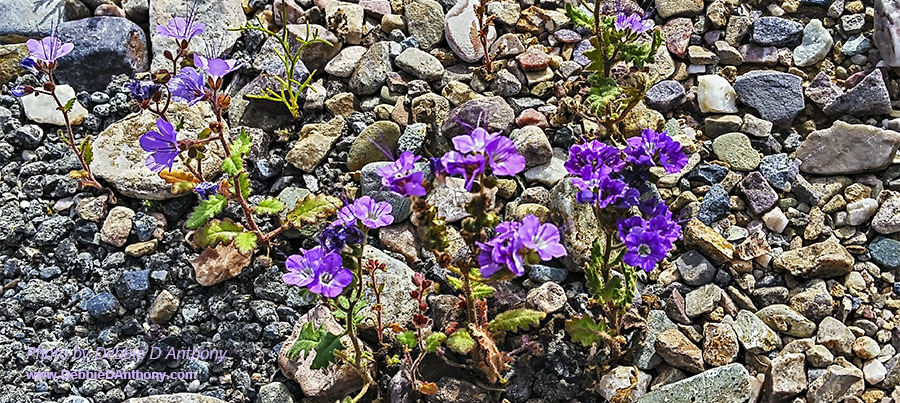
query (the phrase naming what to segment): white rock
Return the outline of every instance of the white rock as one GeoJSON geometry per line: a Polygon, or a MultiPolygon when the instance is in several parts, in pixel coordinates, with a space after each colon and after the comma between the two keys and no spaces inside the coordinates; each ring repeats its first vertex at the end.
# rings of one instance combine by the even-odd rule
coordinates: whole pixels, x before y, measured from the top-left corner
{"type": "Polygon", "coordinates": [[[870,199],[865,199],[854,202],[847,205],[848,218],[847,219],[848,224],[852,226],[861,225],[874,215],[879,206],[876,200],[869,198],[870,199]]]}
{"type": "Polygon", "coordinates": [[[900,1],[894,0],[875,0],[875,8],[873,38],[874,44],[878,49],[883,60],[887,65],[895,67],[900,66],[900,32],[897,28],[900,24],[900,1]]]}
{"type": "MultiPolygon", "coordinates": [[[[479,2],[479,0],[459,0],[454,7],[447,12],[444,25],[444,33],[448,44],[453,52],[462,60],[469,63],[474,63],[479,61],[484,55],[484,51],[479,38],[477,25],[477,19],[474,8],[479,2]]],[[[492,25],[488,31],[487,43],[489,49],[496,37],[496,30],[492,25]]]]}
{"type": "Polygon", "coordinates": [[[568,173],[564,166],[565,162],[568,158],[567,153],[561,149],[555,148],[553,151],[553,156],[550,162],[545,164],[539,165],[526,170],[524,174],[526,179],[529,183],[536,182],[548,187],[552,187],[568,173]]]}
{"type": "Polygon", "coordinates": [[[347,30],[346,43],[352,45],[356,45],[360,44],[362,37],[367,31],[364,25],[364,10],[362,6],[352,3],[331,0],[325,3],[325,13],[326,21],[330,21],[334,19],[337,14],[341,13],[346,22],[347,30]]]}
{"type": "Polygon", "coordinates": [[[602,396],[609,402],[617,393],[618,389],[626,389],[631,387],[633,383],[633,379],[637,377],[637,383],[630,393],[631,401],[636,401],[646,393],[648,387],[652,377],[650,375],[631,366],[618,366],[602,376],[600,380],[594,387],[594,391],[602,396]]]}
{"type": "Polygon", "coordinates": [[[874,385],[879,383],[885,379],[887,372],[886,368],[879,360],[875,359],[876,360],[871,360],[864,365],[863,370],[865,380],[870,384],[874,385]]]}
{"type": "Polygon", "coordinates": [[[697,93],[701,111],[705,113],[738,113],[736,105],[737,94],[729,82],[723,77],[716,75],[704,75],[698,77],[698,88],[697,93]]]}
{"type": "Polygon", "coordinates": [[[341,52],[327,63],[324,70],[328,74],[343,78],[349,78],[352,74],[357,64],[367,49],[362,46],[351,46],[341,50],[341,52]]]}
{"type": "Polygon", "coordinates": [[[803,67],[814,65],[825,58],[834,45],[834,41],[827,29],[823,26],[821,21],[817,19],[813,19],[804,27],[803,34],[802,44],[796,47],[793,52],[793,56],[795,65],[803,67]]]}
{"type": "MultiPolygon", "coordinates": [[[[52,96],[44,94],[36,95],[32,94],[20,98],[25,113],[29,120],[42,124],[50,124],[64,127],[65,123],[64,117],[62,112],[58,110],[58,105],[52,96]]],[[[70,121],[72,125],[78,125],[82,123],[88,112],[76,99],[69,114],[70,121]]],[[[74,89],[68,85],[56,85],[56,94],[63,106],[70,100],[76,97],[74,89]]]]}
{"type": "Polygon", "coordinates": [[[775,232],[780,233],[785,229],[788,223],[788,219],[779,207],[777,207],[764,214],[762,218],[764,222],[766,227],[775,232]]]}

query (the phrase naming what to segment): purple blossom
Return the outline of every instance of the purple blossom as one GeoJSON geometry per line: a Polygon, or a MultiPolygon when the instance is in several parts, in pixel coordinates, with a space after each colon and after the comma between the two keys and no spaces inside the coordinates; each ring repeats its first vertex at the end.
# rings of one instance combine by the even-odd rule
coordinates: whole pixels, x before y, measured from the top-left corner
{"type": "Polygon", "coordinates": [[[39,41],[35,39],[30,39],[25,43],[30,53],[30,57],[48,64],[54,63],[55,61],[71,52],[74,48],[74,43],[63,43],[57,36],[48,36],[39,41]]]}
{"type": "Polygon", "coordinates": [[[342,266],[342,259],[339,253],[327,250],[320,245],[309,250],[301,250],[301,255],[291,255],[284,264],[289,272],[283,275],[284,283],[308,288],[310,292],[332,298],[340,294],[346,286],[352,282],[353,276],[351,272],[342,266]]]}
{"type": "Polygon", "coordinates": [[[477,260],[481,268],[481,273],[484,278],[489,278],[502,269],[507,269],[515,275],[520,276],[524,274],[523,256],[518,253],[522,246],[521,240],[517,236],[517,232],[520,226],[519,222],[502,222],[496,228],[495,237],[484,243],[478,242],[477,245],[480,250],[477,260]]]}
{"type": "MultiPolygon", "coordinates": [[[[623,262],[633,267],[637,267],[647,272],[651,271],[657,267],[658,263],[664,259],[669,249],[666,245],[664,239],[658,232],[654,231],[644,222],[642,225],[633,225],[631,229],[624,233],[620,231],[620,238],[625,245],[626,251],[623,257],[623,262]]],[[[639,219],[641,217],[631,217],[639,219]]]]}
{"type": "Polygon", "coordinates": [[[335,225],[328,226],[322,230],[318,237],[319,243],[329,250],[338,251],[348,244],[358,244],[362,239],[362,234],[358,227],[354,225],[348,225],[341,223],[335,223],[335,225]]]}
{"type": "Polygon", "coordinates": [[[466,181],[466,189],[470,191],[474,180],[489,168],[492,174],[503,176],[510,176],[518,174],[525,168],[525,158],[519,154],[512,140],[498,133],[489,133],[485,127],[473,127],[462,123],[467,130],[467,134],[453,137],[452,141],[456,150],[446,154],[442,159],[442,172],[451,175],[459,175],[464,177],[466,181]]]}
{"type": "Polygon", "coordinates": [[[572,178],[573,185],[579,189],[576,198],[579,203],[593,203],[602,208],[618,203],[628,196],[636,197],[633,190],[622,180],[613,178],[610,176],[612,172],[610,168],[606,166],[601,166],[595,169],[588,167],[583,168],[579,176],[572,178]]]}
{"type": "Polygon", "coordinates": [[[356,200],[352,203],[344,206],[338,213],[338,220],[336,221],[346,225],[354,225],[360,221],[366,228],[374,229],[390,225],[395,218],[391,215],[392,207],[388,202],[377,202],[369,196],[363,196],[356,200]]]}
{"type": "Polygon", "coordinates": [[[500,136],[500,132],[494,133],[489,133],[486,128],[478,127],[475,128],[467,127],[468,131],[466,135],[455,136],[452,140],[454,146],[460,153],[481,153],[486,149],[487,145],[500,136]]]}
{"type": "Polygon", "coordinates": [[[659,165],[665,168],[667,172],[672,173],[679,172],[687,163],[687,157],[681,149],[680,144],[674,141],[665,131],[661,132],[657,132],[651,129],[644,129],[639,137],[634,137],[627,140],[627,145],[624,151],[627,162],[639,165],[650,166],[659,165]]]}
{"type": "Polygon", "coordinates": [[[586,143],[573,145],[570,149],[570,155],[569,159],[564,165],[570,174],[579,175],[588,167],[590,172],[595,170],[602,166],[609,167],[612,172],[619,172],[624,168],[625,162],[622,157],[622,152],[618,149],[597,140],[593,140],[586,143]]]}
{"type": "Polygon", "coordinates": [[[190,67],[186,67],[178,71],[180,72],[169,81],[168,87],[171,92],[173,99],[180,102],[185,102],[192,106],[206,98],[206,92],[204,74],[190,67]]]}
{"type": "Polygon", "coordinates": [[[556,226],[549,223],[541,224],[540,219],[533,215],[528,215],[522,219],[522,223],[518,231],[523,246],[536,252],[539,256],[541,260],[545,261],[566,255],[566,251],[562,244],[559,242],[560,238],[559,232],[556,226]]]}
{"type": "Polygon", "coordinates": [[[206,200],[211,196],[217,194],[219,190],[219,183],[207,182],[202,182],[194,186],[194,190],[198,195],[201,199],[206,200]]]}
{"type": "Polygon", "coordinates": [[[391,164],[379,168],[376,172],[382,179],[382,185],[394,192],[406,197],[426,195],[426,190],[422,183],[424,179],[424,173],[416,170],[414,163],[422,158],[406,150],[391,164]]]}
{"type": "Polygon", "coordinates": [[[522,171],[525,167],[526,162],[524,157],[518,152],[513,141],[505,137],[499,136],[486,145],[485,153],[487,157],[492,171],[495,175],[506,176],[512,176],[517,174],[522,171]]]}
{"type": "Polygon", "coordinates": [[[208,58],[194,53],[194,63],[196,67],[206,72],[215,79],[219,79],[241,67],[241,63],[234,59],[208,58]]]}
{"type": "Polygon", "coordinates": [[[187,18],[177,17],[171,18],[165,26],[159,25],[157,27],[157,31],[160,35],[178,40],[179,41],[189,41],[194,37],[201,34],[205,31],[206,25],[195,21],[192,15],[187,18]]]}
{"type": "Polygon", "coordinates": [[[24,86],[20,85],[17,85],[10,90],[10,92],[13,96],[20,97],[27,95],[27,92],[24,86]]]}
{"type": "MultiPolygon", "coordinates": [[[[323,295],[328,298],[333,298],[339,296],[343,291],[353,280],[353,275],[351,271],[340,265],[339,254],[337,263],[331,264],[326,259],[316,272],[315,282],[307,287],[311,293],[323,295]]],[[[338,254],[333,252],[328,255],[336,255],[338,254]]]]}
{"type": "Polygon", "coordinates": [[[470,191],[475,179],[485,172],[485,160],[483,155],[477,154],[465,154],[455,151],[450,151],[441,158],[442,172],[448,175],[455,175],[462,176],[465,180],[465,188],[470,191]]]}
{"type": "Polygon", "coordinates": [[[160,90],[161,86],[152,82],[132,79],[125,85],[128,90],[133,101],[140,103],[150,99],[160,90]]]}
{"type": "Polygon", "coordinates": [[[652,23],[649,19],[645,20],[641,15],[634,13],[626,15],[625,13],[619,11],[615,24],[615,29],[619,31],[630,30],[636,33],[642,33],[647,31],[652,27],[652,23]]]}
{"type": "Polygon", "coordinates": [[[37,64],[33,58],[29,56],[20,61],[19,65],[20,67],[34,75],[40,75],[40,72],[37,67],[37,64]]]}
{"type": "Polygon", "coordinates": [[[146,164],[153,172],[161,172],[165,167],[171,171],[174,161],[180,152],[180,150],[177,139],[177,133],[171,123],[159,118],[156,124],[158,131],[149,131],[140,137],[139,141],[143,150],[150,153],[146,160],[146,164]]]}

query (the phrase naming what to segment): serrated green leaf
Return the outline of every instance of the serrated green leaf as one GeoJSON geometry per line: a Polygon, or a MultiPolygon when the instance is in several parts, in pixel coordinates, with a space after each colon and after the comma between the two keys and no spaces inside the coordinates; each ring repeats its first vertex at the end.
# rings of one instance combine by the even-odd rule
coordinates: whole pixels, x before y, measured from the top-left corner
{"type": "Polygon", "coordinates": [[[249,254],[257,248],[258,237],[256,233],[252,232],[240,232],[234,239],[234,244],[237,248],[239,252],[245,255],[249,254]]]}
{"type": "Polygon", "coordinates": [[[447,346],[453,351],[459,354],[467,354],[474,348],[475,342],[467,329],[459,329],[447,338],[446,341],[447,346]]]}
{"type": "Polygon", "coordinates": [[[248,199],[251,192],[251,189],[249,175],[246,171],[238,173],[236,181],[233,185],[239,185],[240,192],[243,199],[246,200],[248,199]]]}
{"type": "MultiPolygon", "coordinates": [[[[488,298],[493,295],[496,290],[492,287],[486,284],[476,283],[472,285],[472,296],[477,299],[483,299],[488,298]]],[[[461,290],[463,287],[462,280],[456,277],[452,276],[448,276],[447,281],[450,286],[456,290],[461,290]]]]}
{"type": "Polygon", "coordinates": [[[609,104],[617,99],[621,91],[613,78],[603,77],[597,73],[589,76],[589,82],[591,86],[586,100],[588,107],[592,114],[599,115],[604,112],[609,104]]]}
{"type": "Polygon", "coordinates": [[[242,129],[240,134],[237,139],[233,142],[231,146],[231,150],[232,156],[237,158],[238,161],[242,160],[246,154],[250,151],[252,144],[251,140],[247,131],[242,129]]]}
{"type": "Polygon", "coordinates": [[[222,171],[226,173],[231,176],[235,175],[243,169],[242,164],[242,160],[233,154],[230,158],[224,158],[222,164],[222,171]]]}
{"type": "Polygon", "coordinates": [[[187,221],[186,226],[190,229],[195,229],[207,223],[213,217],[224,209],[227,204],[227,199],[221,195],[214,195],[200,202],[200,204],[196,207],[187,221]]]}
{"type": "Polygon", "coordinates": [[[426,352],[431,353],[436,352],[440,346],[447,338],[446,334],[442,332],[436,332],[429,335],[426,339],[425,344],[426,352]]]}
{"type": "Polygon", "coordinates": [[[67,101],[65,105],[59,109],[65,112],[70,112],[74,106],[75,101],[76,103],[76,98],[72,98],[67,101]]]}
{"type": "Polygon", "coordinates": [[[291,346],[286,354],[289,359],[295,360],[299,357],[301,353],[305,353],[304,358],[317,346],[321,337],[325,332],[320,328],[317,329],[312,322],[308,322],[303,325],[296,341],[291,346]]]}
{"type": "Polygon", "coordinates": [[[569,3],[567,3],[565,9],[565,14],[569,19],[571,23],[577,27],[581,27],[591,29],[593,28],[593,17],[589,14],[581,10],[569,3]]]}
{"type": "Polygon", "coordinates": [[[418,340],[416,333],[411,331],[406,331],[401,333],[397,337],[398,341],[408,349],[412,349],[416,347],[418,340]]]}
{"type": "Polygon", "coordinates": [[[93,162],[93,158],[92,139],[91,136],[86,136],[82,141],[79,148],[83,158],[86,164],[89,165],[93,162]]]}
{"type": "Polygon", "coordinates": [[[282,211],[285,207],[285,204],[281,200],[274,198],[270,197],[260,201],[258,205],[254,208],[255,213],[262,216],[269,215],[276,215],[282,211]]]}
{"type": "Polygon", "coordinates": [[[526,330],[534,326],[538,326],[546,316],[544,312],[524,308],[520,308],[501,313],[488,323],[488,330],[493,333],[497,334],[507,332],[526,330]]]}
{"type": "Polygon", "coordinates": [[[336,213],[340,205],[340,200],[332,196],[318,195],[309,195],[301,201],[299,201],[292,211],[287,215],[286,219],[294,226],[299,228],[304,225],[313,224],[336,213]]]}
{"type": "Polygon", "coordinates": [[[220,243],[229,243],[239,234],[244,230],[243,226],[227,218],[223,220],[211,220],[197,231],[196,231],[192,240],[195,247],[204,248],[216,245],[220,243]]]}
{"type": "Polygon", "coordinates": [[[574,342],[578,342],[587,347],[606,338],[606,334],[608,330],[606,325],[603,321],[597,322],[593,318],[586,316],[567,320],[566,325],[566,329],[574,342]]]}
{"type": "Polygon", "coordinates": [[[315,348],[316,356],[310,366],[310,369],[314,370],[327,368],[331,364],[337,361],[337,359],[334,354],[335,350],[339,351],[344,349],[344,347],[340,340],[340,336],[329,332],[325,332],[320,338],[315,348]]]}

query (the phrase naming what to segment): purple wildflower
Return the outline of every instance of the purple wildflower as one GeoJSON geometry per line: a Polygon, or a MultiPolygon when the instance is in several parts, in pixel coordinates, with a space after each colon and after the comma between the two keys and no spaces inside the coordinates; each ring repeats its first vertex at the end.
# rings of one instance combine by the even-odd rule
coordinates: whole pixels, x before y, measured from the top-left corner
{"type": "Polygon", "coordinates": [[[37,64],[33,58],[29,56],[20,61],[19,65],[20,67],[34,75],[40,75],[37,64]]]}
{"type": "Polygon", "coordinates": [[[241,67],[241,63],[234,59],[208,58],[195,53],[194,58],[194,63],[196,67],[206,72],[215,79],[219,79],[241,67]]]}
{"type": "Polygon", "coordinates": [[[453,137],[452,141],[456,150],[445,155],[442,159],[442,172],[451,175],[462,175],[466,181],[466,189],[470,190],[475,178],[485,172],[488,166],[493,174],[503,176],[516,175],[525,168],[525,158],[519,154],[512,140],[503,136],[499,132],[491,133],[484,127],[473,127],[460,122],[467,130],[467,134],[453,137]]]}
{"type": "Polygon", "coordinates": [[[578,203],[593,203],[602,208],[618,203],[624,198],[629,195],[633,196],[633,192],[630,192],[630,187],[623,181],[619,179],[614,179],[609,175],[612,173],[610,168],[606,166],[601,166],[594,170],[589,167],[584,168],[579,176],[572,178],[573,185],[580,189],[576,196],[578,203]]]}
{"type": "Polygon", "coordinates": [[[133,101],[140,103],[150,99],[161,89],[160,85],[147,81],[132,79],[125,85],[128,90],[133,101]]]}
{"type": "Polygon", "coordinates": [[[362,241],[362,234],[358,227],[354,225],[346,225],[342,223],[337,223],[323,229],[318,237],[319,243],[329,250],[338,251],[348,244],[356,244],[362,241]]]}
{"type": "Polygon", "coordinates": [[[495,175],[506,176],[512,176],[517,174],[522,171],[525,167],[526,162],[524,157],[518,152],[513,141],[505,137],[499,136],[488,143],[485,152],[492,171],[495,175]]]}
{"type": "Polygon", "coordinates": [[[639,165],[650,166],[659,165],[665,168],[667,172],[673,173],[679,172],[687,163],[687,157],[681,149],[680,144],[674,141],[665,131],[661,132],[657,132],[651,129],[644,129],[639,137],[634,137],[627,140],[627,145],[624,151],[626,157],[626,161],[632,163],[639,165]]]}
{"type": "MultiPolygon", "coordinates": [[[[311,284],[308,288],[311,293],[323,295],[328,298],[333,298],[339,296],[343,291],[353,280],[353,275],[351,271],[343,267],[338,259],[336,264],[326,263],[325,259],[316,273],[315,282],[311,284]]],[[[333,252],[329,255],[338,255],[333,252]]]]}
{"type": "Polygon", "coordinates": [[[157,31],[160,35],[178,40],[179,41],[189,41],[194,37],[201,34],[205,31],[206,25],[195,21],[192,14],[188,18],[178,17],[171,18],[165,26],[159,25],[157,27],[157,31]]]}
{"type": "Polygon", "coordinates": [[[10,92],[13,96],[20,97],[27,95],[27,91],[24,86],[21,85],[17,85],[10,90],[10,92]]]}
{"type": "Polygon", "coordinates": [[[178,74],[172,78],[168,84],[168,87],[172,94],[173,100],[181,102],[185,102],[192,106],[206,98],[206,92],[203,73],[196,70],[190,67],[187,67],[180,70],[178,74]]]}
{"type": "Polygon", "coordinates": [[[540,219],[533,215],[528,215],[522,219],[522,223],[518,230],[518,234],[523,246],[536,252],[542,261],[546,261],[566,255],[566,250],[559,241],[560,237],[559,231],[555,225],[549,223],[541,224],[540,219]]]}
{"type": "Polygon", "coordinates": [[[391,164],[379,168],[376,172],[382,179],[382,185],[394,192],[406,197],[415,196],[423,196],[427,193],[422,183],[424,179],[424,173],[416,170],[414,163],[422,158],[406,150],[391,164]]]}
{"type": "Polygon", "coordinates": [[[625,13],[619,11],[615,24],[615,29],[619,31],[630,30],[636,33],[642,33],[648,31],[652,26],[651,20],[645,20],[641,15],[634,13],[626,15],[625,13]]]}
{"type": "Polygon", "coordinates": [[[194,190],[198,195],[201,199],[206,200],[211,196],[217,194],[219,189],[219,183],[207,182],[202,182],[194,186],[194,190]]]}
{"type": "MultiPolygon", "coordinates": [[[[650,272],[657,267],[658,263],[664,259],[669,249],[660,233],[652,230],[645,221],[640,225],[633,225],[631,229],[624,233],[620,231],[620,238],[627,248],[622,261],[631,266],[640,268],[646,272],[650,272]]],[[[639,217],[631,217],[639,219],[639,217]]]]}
{"type": "Polygon", "coordinates": [[[310,292],[331,297],[337,296],[352,280],[352,273],[342,266],[342,259],[339,253],[327,250],[320,245],[309,250],[301,250],[301,255],[291,255],[284,264],[289,272],[282,276],[285,283],[302,287],[308,287],[310,292]]]}
{"type": "Polygon", "coordinates": [[[364,196],[345,206],[338,212],[338,222],[348,225],[355,225],[359,220],[366,228],[374,229],[390,225],[395,218],[391,215],[392,207],[388,202],[377,202],[369,196],[364,196]]]}
{"type": "Polygon", "coordinates": [[[589,167],[588,171],[593,171],[602,166],[608,167],[614,172],[620,172],[624,167],[625,162],[622,157],[622,152],[618,149],[597,140],[593,140],[584,144],[576,144],[571,147],[569,160],[564,165],[570,174],[579,175],[589,167]]]}
{"type": "Polygon", "coordinates": [[[474,128],[468,127],[466,128],[470,129],[466,135],[455,136],[452,140],[455,149],[462,153],[479,153],[484,152],[488,144],[500,136],[499,132],[495,133],[489,133],[486,128],[478,127],[474,128]]]}
{"type": "Polygon", "coordinates": [[[520,225],[518,222],[502,222],[496,228],[496,233],[494,238],[484,243],[478,242],[477,245],[481,250],[477,258],[479,264],[481,273],[484,278],[489,278],[499,271],[505,268],[518,277],[524,274],[523,256],[518,253],[522,247],[522,243],[517,235],[520,225]]]}
{"type": "Polygon", "coordinates": [[[54,63],[55,61],[71,52],[74,48],[74,43],[63,43],[57,36],[48,36],[39,41],[35,39],[30,39],[25,43],[30,53],[30,57],[48,64],[54,63]]]}
{"type": "Polygon", "coordinates": [[[159,172],[166,168],[171,170],[175,159],[181,151],[178,144],[177,137],[177,133],[171,123],[170,123],[161,118],[157,120],[157,127],[158,131],[149,131],[140,137],[139,141],[143,150],[150,153],[146,160],[146,164],[153,172],[159,172]]]}
{"type": "Polygon", "coordinates": [[[454,151],[450,151],[442,157],[441,162],[443,168],[441,171],[449,175],[457,175],[462,176],[465,180],[465,188],[470,191],[475,179],[485,171],[485,160],[483,155],[477,154],[464,154],[454,151]]]}

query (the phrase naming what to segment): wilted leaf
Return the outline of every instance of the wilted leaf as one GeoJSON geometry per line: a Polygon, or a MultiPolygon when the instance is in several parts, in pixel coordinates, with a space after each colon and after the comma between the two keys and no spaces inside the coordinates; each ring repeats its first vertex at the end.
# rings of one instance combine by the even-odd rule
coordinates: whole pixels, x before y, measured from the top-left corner
{"type": "Polygon", "coordinates": [[[89,175],[87,171],[81,170],[73,170],[75,171],[70,171],[69,176],[74,179],[78,179],[87,178],[89,175]]]}
{"type": "Polygon", "coordinates": [[[194,185],[198,184],[201,181],[192,174],[193,173],[177,170],[167,171],[165,170],[158,173],[159,177],[166,181],[166,182],[170,184],[174,184],[184,182],[194,185]]]}
{"type": "Polygon", "coordinates": [[[239,234],[244,230],[243,225],[233,222],[231,219],[227,218],[223,220],[212,220],[195,232],[192,242],[195,247],[202,248],[216,245],[220,243],[229,243],[239,234]]]}
{"type": "Polygon", "coordinates": [[[433,382],[422,382],[418,389],[420,393],[424,394],[425,395],[433,395],[437,393],[438,391],[438,386],[433,382]]]}
{"type": "Polygon", "coordinates": [[[251,256],[241,254],[233,244],[219,244],[218,246],[207,248],[195,259],[191,263],[194,268],[196,281],[203,286],[210,286],[232,278],[240,274],[243,268],[250,264],[251,260],[251,256]]]}
{"type": "Polygon", "coordinates": [[[287,221],[297,228],[308,224],[312,224],[337,212],[340,205],[340,200],[332,196],[320,195],[311,195],[306,196],[302,201],[298,202],[296,206],[287,216],[287,221]]]}

